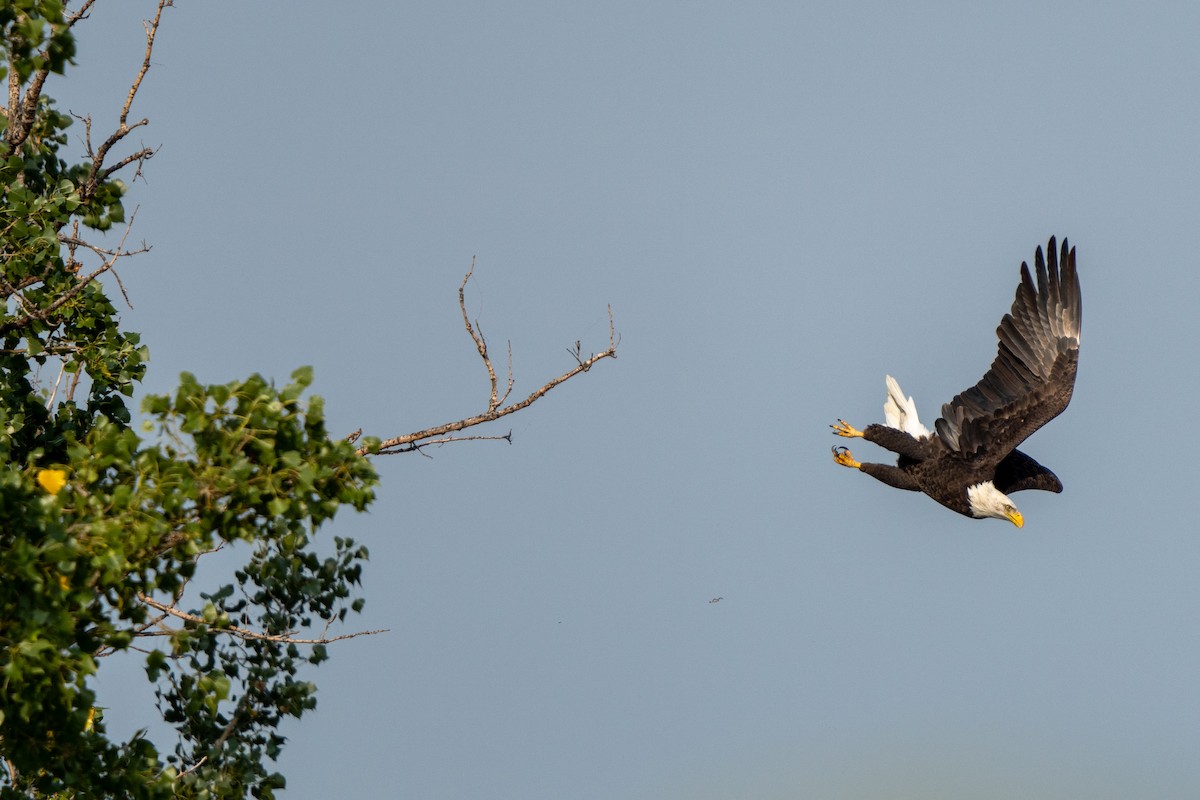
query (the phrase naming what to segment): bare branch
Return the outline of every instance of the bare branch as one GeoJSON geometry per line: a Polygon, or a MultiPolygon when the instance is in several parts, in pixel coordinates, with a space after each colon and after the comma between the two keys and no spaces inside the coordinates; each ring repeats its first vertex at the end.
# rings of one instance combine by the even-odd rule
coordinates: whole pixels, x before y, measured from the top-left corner
{"type": "Polygon", "coordinates": [[[83,370],[76,370],[73,374],[72,381],[65,398],[68,403],[74,400],[75,393],[83,373],[83,370]]]}
{"type": "Polygon", "coordinates": [[[20,137],[22,143],[28,135],[36,116],[38,103],[46,80],[49,75],[49,68],[44,68],[34,74],[25,92],[25,96],[20,108],[20,119],[19,123],[20,137]]]}
{"type": "Polygon", "coordinates": [[[64,359],[61,363],[59,372],[54,384],[53,389],[46,403],[47,409],[52,409],[61,381],[66,369],[67,361],[64,359]]]}
{"type": "Polygon", "coordinates": [[[169,5],[173,5],[172,0],[160,0],[153,20],[144,23],[146,34],[146,46],[143,62],[138,74],[130,88],[127,98],[123,106],[119,121],[120,127],[125,127],[130,109],[142,82],[150,67],[153,48],[161,17],[164,8],[169,5]]]}
{"type": "MultiPolygon", "coordinates": [[[[123,169],[130,164],[136,162],[138,163],[134,177],[130,180],[135,180],[142,175],[141,169],[144,162],[157,154],[158,149],[145,147],[140,150],[122,159],[116,163],[102,170],[100,174],[100,180],[105,180],[113,174],[123,169]]],[[[138,125],[148,124],[148,120],[144,120],[138,125]]]]}
{"type": "Polygon", "coordinates": [[[499,405],[497,382],[495,371],[489,356],[485,339],[477,320],[473,327],[469,318],[465,304],[465,288],[473,273],[476,259],[472,257],[471,265],[459,288],[459,303],[465,327],[474,342],[488,372],[491,390],[488,412],[495,410],[499,405]]]}
{"type": "Polygon", "coordinates": [[[79,20],[88,18],[90,11],[96,0],[85,0],[77,12],[68,12],[65,17],[68,28],[73,27],[79,20]]]}
{"type": "Polygon", "coordinates": [[[75,114],[72,110],[71,116],[84,124],[84,141],[85,153],[88,159],[94,159],[95,155],[91,140],[92,118],[90,114],[82,115],[75,114]]]}
{"type": "MultiPolygon", "coordinates": [[[[577,363],[576,367],[547,382],[520,401],[505,405],[514,383],[511,365],[511,342],[509,348],[509,375],[507,388],[503,396],[499,396],[496,374],[488,352],[486,343],[477,323],[472,326],[465,305],[465,287],[474,270],[474,258],[471,267],[459,288],[459,302],[464,324],[487,370],[490,384],[490,397],[487,410],[481,414],[412,433],[384,440],[374,453],[379,455],[418,452],[427,445],[456,441],[483,439],[505,439],[511,442],[511,430],[507,436],[442,437],[472,427],[494,421],[519,411],[531,405],[556,387],[591,368],[596,363],[606,358],[616,358],[619,339],[615,331],[611,306],[608,307],[610,330],[609,347],[604,351],[583,356],[581,344],[577,341],[574,350],[570,350],[577,363]]],[[[357,452],[362,456],[372,452],[366,447],[360,447],[357,452]]]]}
{"type": "Polygon", "coordinates": [[[215,628],[201,617],[181,611],[173,606],[155,600],[138,591],[137,596],[139,600],[148,606],[183,621],[206,626],[215,631],[223,632],[244,640],[255,640],[294,644],[325,644],[366,635],[373,635],[388,631],[386,629],[363,631],[331,637],[325,637],[305,639],[296,638],[289,634],[265,634],[234,626],[215,628]]]}
{"type": "Polygon", "coordinates": [[[506,389],[503,395],[499,400],[498,405],[504,403],[508,398],[513,388],[515,381],[513,373],[513,366],[512,347],[511,340],[507,341],[508,360],[507,364],[508,368],[508,375],[506,389]]]}
{"type": "Polygon", "coordinates": [[[122,107],[117,127],[93,154],[90,139],[90,119],[86,123],[87,137],[86,149],[93,162],[87,178],[79,193],[86,199],[92,196],[102,181],[107,179],[112,173],[135,161],[139,163],[138,175],[141,163],[153,156],[156,151],[150,148],[143,148],[135,153],[122,159],[116,165],[105,168],[105,160],[110,150],[133,130],[149,124],[149,120],[144,118],[131,124],[128,121],[130,110],[144,78],[150,68],[154,44],[164,8],[173,5],[172,0],[159,0],[154,18],[144,23],[146,34],[146,46],[142,64],[130,87],[127,97],[122,107]]]}
{"type": "Polygon", "coordinates": [[[23,140],[25,132],[22,128],[20,116],[22,108],[20,93],[21,83],[16,64],[10,63],[8,67],[8,101],[4,111],[9,122],[5,131],[5,138],[10,146],[10,152],[16,149],[23,140]]]}
{"type": "Polygon", "coordinates": [[[151,247],[143,243],[139,248],[131,250],[121,249],[109,249],[100,247],[78,237],[74,235],[60,233],[58,238],[60,242],[72,248],[84,248],[105,259],[112,257],[125,257],[142,254],[150,251],[151,247]]]}
{"type": "Polygon", "coordinates": [[[378,455],[388,455],[406,453],[417,451],[424,455],[429,456],[421,451],[426,447],[454,442],[484,440],[504,440],[512,444],[512,430],[506,434],[502,435],[479,435],[455,437],[447,437],[426,441],[409,443],[397,449],[390,449],[386,451],[380,451],[378,455]]]}
{"type": "MultiPolygon", "coordinates": [[[[26,286],[14,286],[2,278],[0,278],[0,290],[2,290],[4,298],[14,297],[19,307],[28,313],[36,310],[24,297],[19,291],[26,286]]],[[[25,285],[31,285],[37,280],[35,280],[25,285]]]]}

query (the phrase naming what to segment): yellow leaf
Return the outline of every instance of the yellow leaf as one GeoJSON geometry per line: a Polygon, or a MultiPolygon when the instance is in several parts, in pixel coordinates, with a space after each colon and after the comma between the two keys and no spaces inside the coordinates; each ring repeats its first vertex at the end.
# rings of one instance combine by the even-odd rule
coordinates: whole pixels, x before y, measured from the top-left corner
{"type": "Polygon", "coordinates": [[[65,471],[56,469],[43,469],[38,472],[37,477],[37,481],[48,493],[56,495],[66,485],[66,475],[65,471]]]}

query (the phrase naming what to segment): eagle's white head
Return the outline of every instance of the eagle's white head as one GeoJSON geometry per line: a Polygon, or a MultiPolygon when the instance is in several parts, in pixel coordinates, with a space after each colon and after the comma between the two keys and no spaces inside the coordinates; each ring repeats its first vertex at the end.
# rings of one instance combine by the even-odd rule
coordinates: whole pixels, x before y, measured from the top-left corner
{"type": "Polygon", "coordinates": [[[1010,521],[1018,528],[1023,527],[1023,517],[1008,496],[998,490],[991,480],[968,487],[967,493],[972,515],[977,518],[993,518],[1010,521]]]}

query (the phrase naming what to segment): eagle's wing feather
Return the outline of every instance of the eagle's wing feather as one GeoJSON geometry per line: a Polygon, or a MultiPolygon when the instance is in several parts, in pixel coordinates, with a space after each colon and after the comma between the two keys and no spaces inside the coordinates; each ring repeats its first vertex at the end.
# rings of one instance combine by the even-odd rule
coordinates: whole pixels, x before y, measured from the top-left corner
{"type": "Polygon", "coordinates": [[[938,435],[949,448],[978,466],[995,466],[1031,434],[1066,408],[1074,387],[1080,338],[1081,296],[1075,265],[1075,253],[1064,239],[1060,257],[1053,236],[1048,243],[1048,264],[1039,245],[1035,255],[1036,286],[1026,263],[1021,264],[1021,281],[1010,313],[1005,315],[997,330],[1000,345],[994,362],[979,382],[942,407],[942,417],[934,424],[938,435]]]}

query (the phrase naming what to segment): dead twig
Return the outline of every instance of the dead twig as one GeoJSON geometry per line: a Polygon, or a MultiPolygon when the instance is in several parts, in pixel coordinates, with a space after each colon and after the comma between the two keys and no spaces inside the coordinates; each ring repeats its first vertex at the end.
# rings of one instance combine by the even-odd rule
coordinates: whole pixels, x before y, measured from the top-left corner
{"type": "Polygon", "coordinates": [[[467,331],[475,344],[489,376],[490,388],[489,412],[499,407],[511,390],[513,383],[511,368],[511,342],[509,346],[510,368],[507,389],[503,398],[498,397],[498,383],[497,376],[488,352],[488,347],[481,328],[477,320],[473,325],[467,313],[465,302],[465,288],[473,274],[475,266],[475,258],[472,257],[471,264],[459,288],[459,302],[463,320],[467,331]]]}
{"type": "Polygon", "coordinates": [[[71,12],[67,12],[65,17],[68,28],[73,27],[79,20],[88,18],[90,11],[96,0],[85,0],[77,11],[71,12]]]}
{"type": "Polygon", "coordinates": [[[512,440],[512,430],[503,435],[481,435],[454,437],[447,437],[412,443],[392,449],[379,452],[378,455],[388,455],[414,452],[418,452],[427,457],[432,457],[422,451],[426,447],[454,442],[484,440],[504,440],[511,444],[512,440]]]}
{"type": "Polygon", "coordinates": [[[173,5],[172,0],[159,0],[154,19],[145,22],[146,46],[141,66],[131,85],[119,116],[117,127],[93,154],[90,137],[90,119],[85,127],[87,132],[86,150],[93,163],[87,178],[81,188],[81,194],[85,199],[91,197],[101,183],[118,170],[136,161],[138,166],[135,176],[140,174],[141,163],[153,156],[156,151],[151,148],[144,148],[122,159],[113,165],[105,168],[105,160],[110,150],[134,130],[149,124],[149,120],[144,118],[130,124],[128,120],[131,108],[143,80],[150,68],[154,43],[159,27],[163,10],[168,6],[173,5]]]}
{"type": "Polygon", "coordinates": [[[137,598],[148,606],[182,621],[194,624],[209,626],[212,630],[222,632],[244,640],[269,641],[290,644],[326,644],[338,641],[386,632],[387,629],[362,631],[336,636],[304,639],[296,638],[289,633],[283,634],[265,634],[234,626],[218,628],[212,626],[201,617],[181,611],[173,606],[155,600],[138,591],[137,598]]]}
{"type": "Polygon", "coordinates": [[[446,437],[447,435],[496,420],[522,410],[540,399],[556,387],[582,373],[587,372],[598,362],[607,358],[616,358],[619,338],[616,334],[611,306],[608,307],[610,335],[608,348],[601,352],[583,355],[581,342],[577,341],[574,349],[568,349],[577,362],[575,367],[547,382],[520,401],[505,405],[513,387],[511,342],[509,346],[509,375],[506,389],[502,396],[499,392],[497,376],[488,349],[486,340],[477,322],[472,323],[466,309],[465,288],[474,271],[474,259],[459,288],[459,303],[464,325],[480,356],[488,374],[490,393],[486,411],[474,416],[384,440],[373,453],[366,447],[360,447],[357,452],[361,455],[373,454],[382,455],[416,452],[429,445],[457,441],[485,439],[505,439],[511,443],[511,431],[505,436],[446,437]]]}

